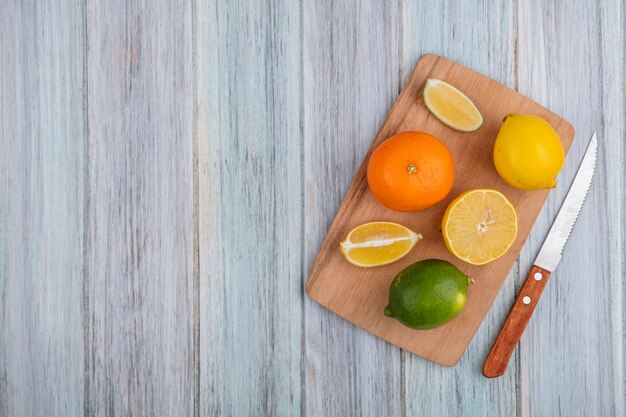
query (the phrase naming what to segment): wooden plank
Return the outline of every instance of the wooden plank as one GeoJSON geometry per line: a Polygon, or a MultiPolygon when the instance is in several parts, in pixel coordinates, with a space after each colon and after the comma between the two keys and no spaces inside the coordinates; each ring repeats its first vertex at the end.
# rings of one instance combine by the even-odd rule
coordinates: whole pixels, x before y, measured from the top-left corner
{"type": "Polygon", "coordinates": [[[193,174],[193,120],[191,3],[162,1],[147,7],[140,2],[118,1],[94,2],[88,5],[89,190],[88,295],[88,415],[131,416],[148,415],[191,416],[194,407],[193,272],[194,247],[193,174]]]}
{"type": "Polygon", "coordinates": [[[83,214],[83,154],[84,150],[82,81],[84,56],[82,8],[77,1],[63,1],[52,4],[28,1],[7,1],[0,8],[0,143],[0,416],[78,416],[83,414],[83,323],[81,317],[82,300],[83,214]]]}
{"type": "MultiPolygon", "coordinates": [[[[307,1],[303,3],[303,74],[305,205],[305,251],[303,273],[306,278],[332,220],[366,151],[399,91],[399,57],[400,11],[396,2],[367,2],[353,1],[331,2],[307,1]]],[[[304,407],[307,416],[400,416],[402,411],[402,390],[400,352],[397,348],[365,332],[316,304],[307,297],[305,301],[305,364],[304,407]]]]}
{"type": "Polygon", "coordinates": [[[332,311],[370,332],[413,353],[446,366],[452,366],[460,359],[499,291],[518,255],[549,192],[545,190],[530,193],[511,187],[502,180],[493,166],[492,149],[503,119],[509,114],[535,114],[549,122],[560,136],[566,153],[575,134],[571,125],[558,116],[505,86],[485,76],[437,55],[427,54],[420,59],[377,135],[364,159],[325,239],[307,282],[306,294],[332,311]],[[450,192],[439,204],[419,212],[398,212],[387,208],[378,202],[368,187],[367,170],[371,152],[396,133],[423,130],[439,138],[449,151],[454,161],[454,183],[450,192]],[[425,259],[443,259],[457,265],[477,282],[469,288],[467,305],[459,316],[444,326],[426,331],[409,330],[398,321],[385,316],[383,312],[388,303],[389,284],[397,273],[412,263],[425,259]],[[449,203],[464,192],[478,188],[493,188],[502,192],[516,208],[518,227],[517,237],[509,250],[499,259],[482,266],[474,266],[458,260],[446,247],[441,231],[441,220],[449,203]],[[347,262],[337,247],[349,232],[358,225],[380,220],[396,222],[419,232],[424,237],[416,248],[394,264],[367,269],[356,267],[347,262]],[[433,116],[423,103],[420,95],[428,78],[446,80],[468,95],[480,110],[484,119],[482,127],[473,133],[455,131],[446,126],[433,116]]]}
{"type": "MultiPolygon", "coordinates": [[[[419,2],[404,2],[402,14],[403,18],[403,78],[407,78],[411,70],[421,55],[428,52],[438,53],[466,65],[511,87],[515,86],[514,49],[516,28],[514,7],[511,2],[501,1],[496,3],[456,2],[433,2],[426,4],[419,2]]],[[[510,368],[506,375],[496,380],[487,380],[481,376],[482,364],[514,298],[514,279],[517,273],[515,266],[463,357],[452,369],[444,368],[408,353],[403,353],[406,407],[406,416],[452,416],[469,415],[492,416],[515,415],[517,403],[515,361],[511,362],[510,368]]]]}
{"type": "Polygon", "coordinates": [[[623,309],[623,212],[619,204],[623,202],[624,124],[624,78],[623,9],[619,1],[589,2],[551,2],[531,1],[519,3],[519,89],[562,114],[574,123],[577,131],[577,138],[558,180],[559,184],[537,224],[533,238],[520,258],[520,270],[525,272],[529,268],[568,189],[593,131],[598,131],[599,151],[595,179],[581,214],[558,267],[547,287],[520,344],[521,416],[565,415],[570,416],[624,416],[623,309]]]}
{"type": "Polygon", "coordinates": [[[301,283],[302,203],[302,148],[300,136],[300,5],[291,1],[259,2],[212,2],[196,1],[195,6],[195,30],[197,57],[197,76],[196,129],[199,165],[200,383],[201,400],[199,412],[203,416],[297,416],[301,410],[301,382],[302,290],[301,283]]]}

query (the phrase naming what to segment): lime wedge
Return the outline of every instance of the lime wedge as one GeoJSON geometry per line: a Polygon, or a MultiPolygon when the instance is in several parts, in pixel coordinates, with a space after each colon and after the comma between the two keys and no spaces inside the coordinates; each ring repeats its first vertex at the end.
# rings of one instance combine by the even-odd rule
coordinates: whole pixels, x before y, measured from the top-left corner
{"type": "Polygon", "coordinates": [[[471,132],[480,128],[483,123],[482,115],[470,99],[455,87],[439,79],[428,79],[423,92],[424,103],[435,117],[448,126],[456,130],[466,132],[471,132]]]}

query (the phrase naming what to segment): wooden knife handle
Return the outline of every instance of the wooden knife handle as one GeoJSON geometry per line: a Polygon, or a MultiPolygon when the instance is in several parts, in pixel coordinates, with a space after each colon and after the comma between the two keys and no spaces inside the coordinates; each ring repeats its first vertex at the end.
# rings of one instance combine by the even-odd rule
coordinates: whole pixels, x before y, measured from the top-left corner
{"type": "Polygon", "coordinates": [[[534,310],[537,304],[549,277],[549,272],[535,265],[533,265],[507,317],[503,326],[488,355],[483,367],[483,373],[485,377],[492,378],[500,376],[504,374],[510,358],[527,325],[534,310]]]}

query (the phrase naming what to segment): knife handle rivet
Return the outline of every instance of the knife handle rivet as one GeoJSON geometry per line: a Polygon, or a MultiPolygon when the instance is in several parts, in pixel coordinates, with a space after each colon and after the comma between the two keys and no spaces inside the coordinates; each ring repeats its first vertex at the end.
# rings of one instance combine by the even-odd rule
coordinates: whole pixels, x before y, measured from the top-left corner
{"type": "Polygon", "coordinates": [[[537,281],[540,281],[542,278],[542,274],[540,272],[536,272],[534,275],[534,279],[537,281]]]}
{"type": "Polygon", "coordinates": [[[528,305],[529,303],[530,305],[531,300],[532,299],[528,296],[524,296],[522,300],[524,304],[528,305]]]}

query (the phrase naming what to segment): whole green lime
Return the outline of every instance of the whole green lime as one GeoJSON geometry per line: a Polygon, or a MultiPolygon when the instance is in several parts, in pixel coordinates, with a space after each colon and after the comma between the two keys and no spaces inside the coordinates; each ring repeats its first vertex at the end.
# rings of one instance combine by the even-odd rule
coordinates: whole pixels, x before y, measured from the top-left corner
{"type": "Polygon", "coordinates": [[[395,318],[407,327],[420,330],[431,329],[442,325],[456,317],[463,309],[466,303],[468,286],[473,281],[452,264],[443,260],[429,259],[420,261],[409,266],[400,272],[391,283],[389,293],[389,304],[385,309],[384,314],[389,317],[395,318]]]}

